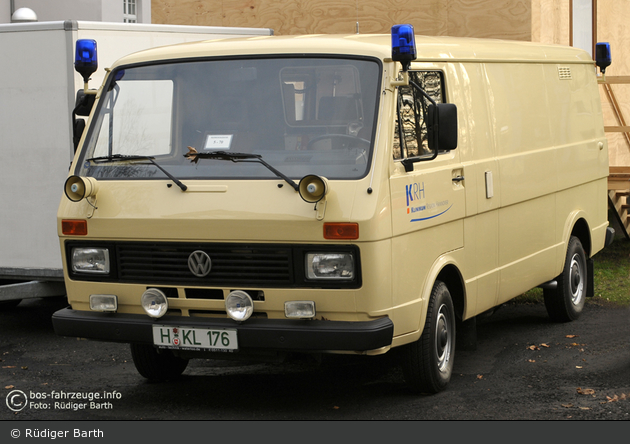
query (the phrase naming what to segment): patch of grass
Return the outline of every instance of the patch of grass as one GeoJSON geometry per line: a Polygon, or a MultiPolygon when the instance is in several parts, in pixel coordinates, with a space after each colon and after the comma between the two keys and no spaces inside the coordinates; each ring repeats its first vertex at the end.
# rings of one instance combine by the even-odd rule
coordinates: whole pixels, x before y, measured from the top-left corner
{"type": "Polygon", "coordinates": [[[516,303],[525,304],[540,303],[544,302],[543,294],[543,290],[540,288],[534,288],[521,295],[511,301],[511,302],[516,303]]]}
{"type": "MultiPolygon", "coordinates": [[[[608,247],[597,253],[594,257],[594,290],[595,294],[593,298],[588,298],[587,303],[605,304],[610,303],[618,305],[626,306],[630,305],[630,242],[624,238],[616,238],[614,242],[608,247]]],[[[544,301],[542,288],[535,288],[512,300],[513,303],[541,303],[544,301]]]]}
{"type": "Polygon", "coordinates": [[[612,244],[598,253],[594,257],[594,271],[595,295],[594,300],[600,299],[603,301],[608,301],[625,306],[630,305],[630,242],[624,238],[616,238],[612,244]]]}

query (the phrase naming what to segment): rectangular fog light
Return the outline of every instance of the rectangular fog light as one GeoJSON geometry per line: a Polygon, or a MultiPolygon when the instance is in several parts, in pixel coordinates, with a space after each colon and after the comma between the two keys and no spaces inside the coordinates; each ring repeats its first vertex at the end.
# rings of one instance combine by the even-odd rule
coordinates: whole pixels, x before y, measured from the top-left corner
{"type": "Polygon", "coordinates": [[[96,295],[90,295],[90,309],[94,311],[107,312],[117,312],[117,295],[96,295]]]}
{"type": "Polygon", "coordinates": [[[307,318],[314,318],[316,313],[314,301],[289,301],[285,303],[285,316],[288,318],[298,318],[302,319],[307,318]]]}

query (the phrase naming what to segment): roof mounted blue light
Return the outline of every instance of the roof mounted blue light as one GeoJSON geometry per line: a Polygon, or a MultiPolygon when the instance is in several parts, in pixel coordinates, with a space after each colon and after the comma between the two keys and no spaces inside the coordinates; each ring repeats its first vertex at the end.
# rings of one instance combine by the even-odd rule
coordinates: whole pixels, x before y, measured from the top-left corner
{"type": "Polygon", "coordinates": [[[403,67],[403,71],[407,71],[411,62],[417,58],[416,50],[414,29],[412,25],[408,24],[393,25],[391,29],[392,43],[392,60],[401,62],[403,67]]]}
{"type": "Polygon", "coordinates": [[[76,43],[75,61],[74,65],[76,71],[82,75],[85,83],[87,83],[91,74],[92,74],[98,69],[97,50],[97,45],[95,40],[89,39],[78,39],[76,43]]]}
{"type": "Polygon", "coordinates": [[[606,69],[611,63],[611,53],[610,44],[607,42],[600,42],[596,44],[596,64],[600,69],[603,75],[606,69]]]}

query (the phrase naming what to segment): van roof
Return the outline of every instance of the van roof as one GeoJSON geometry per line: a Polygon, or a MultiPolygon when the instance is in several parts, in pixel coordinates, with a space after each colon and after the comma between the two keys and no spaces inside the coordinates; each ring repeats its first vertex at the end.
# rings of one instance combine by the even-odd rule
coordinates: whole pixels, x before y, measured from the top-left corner
{"type": "MultiPolygon", "coordinates": [[[[211,40],[178,44],[145,50],[123,57],[113,66],[132,64],[158,60],[169,60],[185,58],[244,55],[284,54],[338,54],[376,57],[384,61],[391,61],[391,36],[387,34],[360,34],[338,35],[323,34],[319,35],[285,36],[260,36],[211,40]]],[[[416,36],[417,56],[416,62],[454,62],[458,61],[564,63],[593,63],[591,56],[584,50],[565,46],[518,41],[437,36],[416,36]]]]}

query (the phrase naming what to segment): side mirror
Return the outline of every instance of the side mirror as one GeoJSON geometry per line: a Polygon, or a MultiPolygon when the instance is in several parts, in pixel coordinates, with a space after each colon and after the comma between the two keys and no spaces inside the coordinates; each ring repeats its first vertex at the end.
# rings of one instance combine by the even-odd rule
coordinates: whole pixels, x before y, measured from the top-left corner
{"type": "Polygon", "coordinates": [[[611,57],[610,44],[606,42],[601,42],[596,44],[596,64],[600,69],[603,75],[606,69],[611,63],[611,57]]]}
{"type": "Polygon", "coordinates": [[[429,105],[427,112],[428,121],[432,123],[428,127],[428,144],[430,149],[435,152],[442,151],[450,151],[457,148],[458,138],[457,108],[455,104],[445,103],[439,103],[435,105],[429,105]]]}
{"type": "Polygon", "coordinates": [[[414,163],[422,161],[430,161],[434,159],[438,156],[439,151],[450,151],[457,148],[458,131],[457,114],[457,108],[455,104],[445,103],[437,103],[428,106],[426,119],[427,121],[427,136],[428,146],[432,154],[430,157],[419,157],[405,158],[401,162],[407,172],[413,171],[414,163]]]}
{"type": "Polygon", "coordinates": [[[76,96],[75,107],[73,111],[75,115],[82,116],[89,116],[95,101],[95,94],[86,94],[84,90],[78,90],[76,96]]]}
{"type": "Polygon", "coordinates": [[[89,116],[95,101],[95,94],[86,94],[85,90],[79,90],[76,97],[75,106],[72,113],[72,118],[73,142],[75,153],[76,151],[86,125],[85,120],[76,118],[76,116],[89,116]]]}

